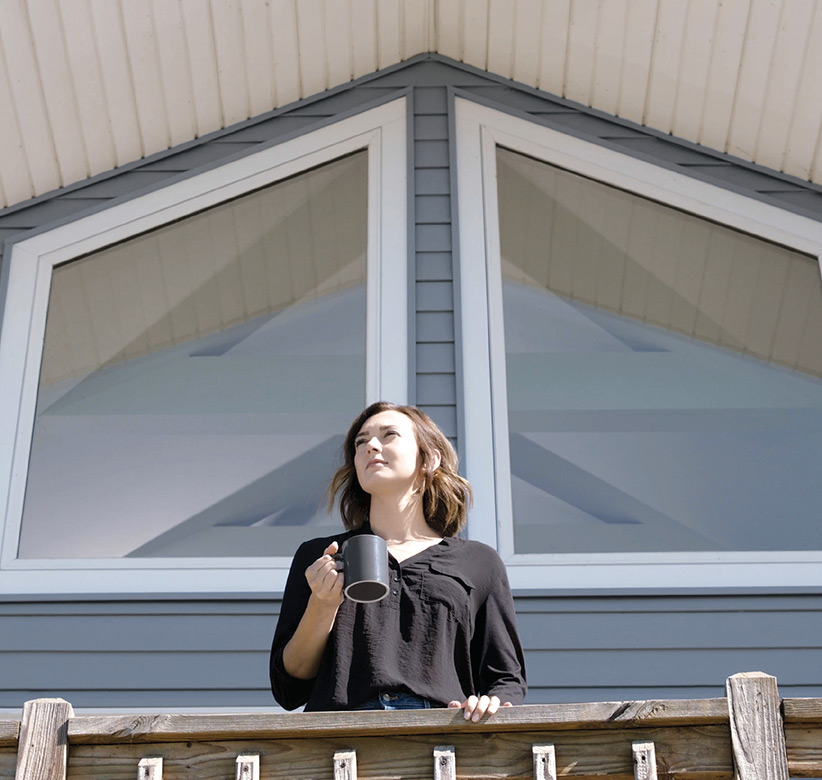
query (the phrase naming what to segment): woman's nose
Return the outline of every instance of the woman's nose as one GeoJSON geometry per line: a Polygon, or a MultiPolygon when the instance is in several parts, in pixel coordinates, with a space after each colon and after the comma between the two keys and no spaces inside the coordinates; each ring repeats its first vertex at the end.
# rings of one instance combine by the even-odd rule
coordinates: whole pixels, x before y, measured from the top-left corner
{"type": "Polygon", "coordinates": [[[369,451],[381,451],[381,443],[377,437],[372,437],[372,439],[368,441],[366,446],[369,451]]]}

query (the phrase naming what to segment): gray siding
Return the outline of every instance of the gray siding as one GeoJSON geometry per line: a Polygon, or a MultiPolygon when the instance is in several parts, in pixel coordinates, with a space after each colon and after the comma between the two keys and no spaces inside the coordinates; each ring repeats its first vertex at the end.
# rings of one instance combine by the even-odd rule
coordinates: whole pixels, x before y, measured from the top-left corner
{"type": "MultiPolygon", "coordinates": [[[[410,138],[412,227],[409,236],[414,371],[410,394],[454,439],[459,439],[458,366],[456,350],[454,239],[452,225],[453,95],[459,94],[595,142],[816,219],[822,219],[822,190],[807,183],[641,128],[430,54],[335,90],[0,213],[0,240],[11,240],[138,195],[405,93],[411,100],[410,138]]],[[[538,595],[517,597],[518,622],[526,649],[531,702],[721,696],[727,675],[759,668],[777,676],[784,696],[822,696],[822,682],[816,670],[822,667],[822,595],[538,595]]],[[[79,707],[253,707],[273,704],[267,689],[268,649],[279,606],[276,598],[20,601],[0,598],[0,708],[18,708],[28,698],[60,695],[79,707]]]]}

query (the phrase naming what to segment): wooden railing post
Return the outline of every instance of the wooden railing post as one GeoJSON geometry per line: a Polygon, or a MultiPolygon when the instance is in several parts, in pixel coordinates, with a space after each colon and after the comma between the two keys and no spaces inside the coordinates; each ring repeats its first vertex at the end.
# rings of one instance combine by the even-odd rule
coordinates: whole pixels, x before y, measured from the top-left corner
{"type": "Polygon", "coordinates": [[[789,780],[785,737],[776,678],[761,672],[735,674],[726,681],[735,772],[737,780],[789,780]]]}
{"type": "Polygon", "coordinates": [[[72,705],[63,699],[37,699],[25,703],[21,722],[19,739],[15,780],[65,780],[66,776],[68,745],[68,721],[73,715],[72,705]]]}

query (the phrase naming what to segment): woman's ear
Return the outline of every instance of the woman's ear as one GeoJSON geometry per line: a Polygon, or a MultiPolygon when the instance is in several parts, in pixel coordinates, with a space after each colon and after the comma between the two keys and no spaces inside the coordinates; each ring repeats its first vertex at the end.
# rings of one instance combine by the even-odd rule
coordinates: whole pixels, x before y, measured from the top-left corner
{"type": "Polygon", "coordinates": [[[431,471],[433,472],[437,470],[441,464],[442,458],[441,454],[439,450],[432,450],[432,458],[431,471]]]}

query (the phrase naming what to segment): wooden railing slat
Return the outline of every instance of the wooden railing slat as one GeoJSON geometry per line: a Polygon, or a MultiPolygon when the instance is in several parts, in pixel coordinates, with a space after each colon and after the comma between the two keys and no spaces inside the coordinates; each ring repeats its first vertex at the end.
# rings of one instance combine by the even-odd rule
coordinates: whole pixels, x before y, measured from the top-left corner
{"type": "Polygon", "coordinates": [[[140,760],[138,766],[138,780],[162,780],[163,772],[163,758],[159,756],[155,757],[145,757],[140,760]]]}
{"type": "Polygon", "coordinates": [[[634,741],[632,744],[632,750],[634,766],[634,776],[635,780],[657,780],[657,774],[655,744],[651,741],[634,741]]]}
{"type": "Polygon", "coordinates": [[[735,674],[726,681],[735,770],[738,780],[789,780],[785,736],[782,722],[776,678],[761,672],[735,674]]]}
{"type": "Polygon", "coordinates": [[[533,768],[533,775],[535,780],[556,780],[557,776],[556,769],[556,758],[554,744],[535,744],[532,746],[533,768]]]}
{"type": "Polygon", "coordinates": [[[67,701],[56,699],[38,699],[25,703],[20,729],[15,780],[65,780],[68,754],[67,724],[73,713],[72,707],[67,701]]]}
{"type": "Polygon", "coordinates": [[[456,761],[455,750],[453,746],[440,746],[435,748],[433,752],[434,764],[434,780],[456,780],[456,761]]]}
{"type": "Polygon", "coordinates": [[[333,774],[334,780],[357,780],[357,764],[356,751],[349,750],[347,751],[338,751],[334,754],[333,761],[333,774]]]}

